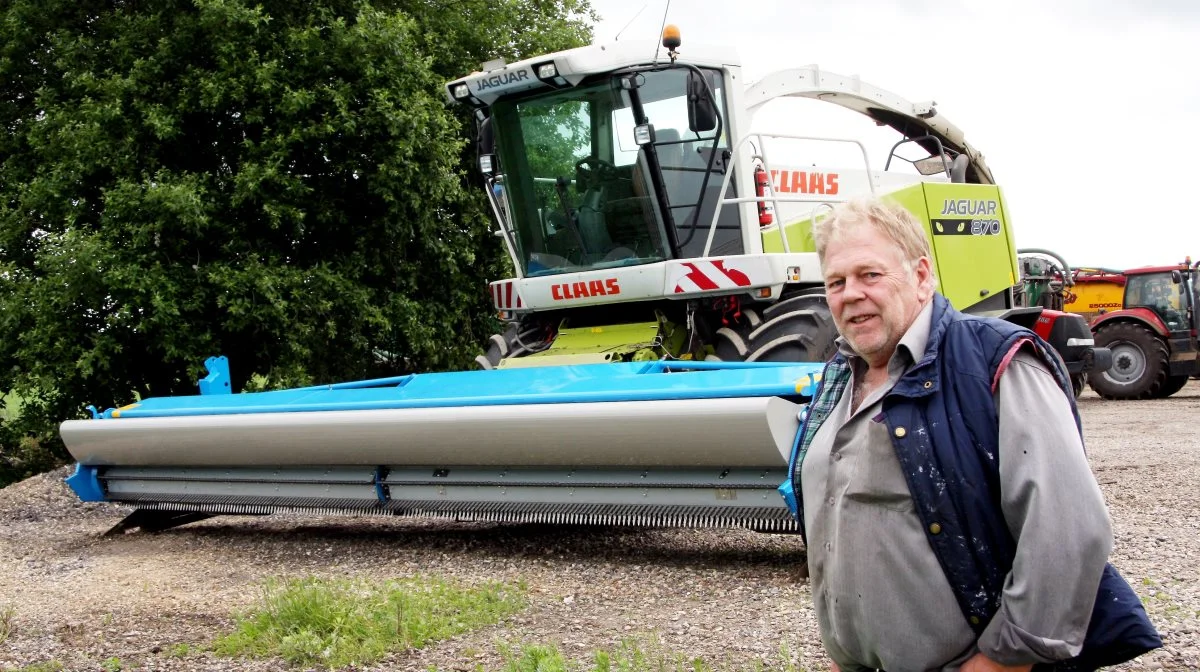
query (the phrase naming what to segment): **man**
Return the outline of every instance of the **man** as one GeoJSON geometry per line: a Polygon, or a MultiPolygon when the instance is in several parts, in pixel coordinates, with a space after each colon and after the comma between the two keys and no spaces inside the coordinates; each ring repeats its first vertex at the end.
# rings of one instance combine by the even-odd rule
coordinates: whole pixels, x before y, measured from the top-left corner
{"type": "Polygon", "coordinates": [[[841,338],[804,420],[792,459],[792,480],[780,487],[805,531],[814,605],[824,643],[836,670],[960,670],[964,672],[1029,670],[1036,664],[1067,660],[1056,669],[1090,669],[1123,661],[1161,645],[1135,594],[1106,562],[1113,538],[1102,495],[1086,461],[1071,388],[1059,359],[1035,334],[1004,321],[962,315],[938,294],[923,226],[904,209],[878,201],[856,201],[844,204],[814,227],[813,235],[822,265],[830,309],[841,338]]]}

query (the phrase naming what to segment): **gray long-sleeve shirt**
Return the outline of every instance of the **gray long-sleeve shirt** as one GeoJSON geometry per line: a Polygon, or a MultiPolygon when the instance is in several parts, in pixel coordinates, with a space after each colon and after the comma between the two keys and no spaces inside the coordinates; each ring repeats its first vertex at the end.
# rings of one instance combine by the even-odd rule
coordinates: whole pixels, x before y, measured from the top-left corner
{"type": "Polygon", "coordinates": [[[978,640],[964,617],[923,530],[882,416],[882,398],[926,350],[932,315],[928,304],[903,338],[889,363],[888,380],[850,413],[852,389],[867,367],[843,342],[841,350],[851,356],[853,378],[841,400],[815,436],[801,471],[813,598],[826,651],[843,670],[955,670],[978,650],[1000,663],[1016,665],[1057,660],[1079,653],[1102,572],[1113,543],[1110,524],[1101,493],[1088,466],[1067,400],[1044,365],[1030,354],[1018,353],[1002,376],[995,396],[999,418],[999,466],[1003,516],[1018,545],[1013,568],[1006,580],[1000,609],[978,640]]]}

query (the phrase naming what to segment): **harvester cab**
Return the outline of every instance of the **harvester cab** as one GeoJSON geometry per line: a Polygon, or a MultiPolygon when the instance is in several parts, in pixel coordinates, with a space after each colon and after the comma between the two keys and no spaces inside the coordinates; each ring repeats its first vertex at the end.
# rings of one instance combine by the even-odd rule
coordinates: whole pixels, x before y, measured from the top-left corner
{"type": "MultiPolygon", "coordinates": [[[[746,88],[735,55],[722,49],[680,49],[678,34],[667,34],[665,54],[634,43],[594,45],[507,64],[496,62],[445,86],[450,101],[471,107],[478,123],[479,163],[499,234],[512,259],[513,277],[490,282],[492,301],[505,326],[476,361],[482,370],[414,375],[269,392],[149,399],[61,425],[63,440],[80,465],[69,483],[83,499],[131,504],[138,509],[121,527],[159,529],[217,513],[334,512],[440,516],[463,520],[745,527],[784,531],[797,529],[776,487],[785,481],[802,405],[814,392],[823,363],[834,351],[836,334],[810,229],[835,203],[858,194],[880,193],[909,209],[927,226],[941,291],[960,309],[1006,316],[1032,327],[1069,322],[1015,301],[1016,257],[1004,202],[980,154],[929,104],[916,104],[867,83],[809,66],[773,74],[746,88]],[[824,135],[753,131],[752,116],[769,102],[788,96],[830,102],[900,133],[880,172],[863,142],[824,135]],[[794,142],[850,148],[860,162],[816,165],[790,148],[794,142]]],[[[1069,367],[1092,362],[1091,335],[1076,315],[1083,328],[1064,355],[1069,367]]],[[[209,379],[222,380],[227,363],[214,358],[209,379]]]]}
{"type": "MultiPolygon", "coordinates": [[[[717,199],[704,196],[719,187],[727,151],[720,115],[712,113],[712,101],[698,106],[691,98],[709,101],[721,90],[718,74],[694,68],[647,69],[528,97],[499,98],[489,106],[489,136],[502,138],[498,148],[482,142],[481,162],[493,180],[493,196],[504,199],[503,208],[509,228],[504,231],[520,275],[533,277],[607,269],[700,255],[705,239],[696,234],[705,215],[712,215],[717,199]],[[635,125],[635,112],[673,121],[679,127],[635,125]],[[695,113],[697,106],[709,111],[704,114],[695,113]]],[[[727,213],[714,248],[720,252],[740,254],[745,247],[735,213],[727,213]]],[[[558,72],[554,63],[537,66],[545,73],[558,72]]]]}
{"type": "Polygon", "coordinates": [[[492,283],[492,295],[499,314],[513,325],[478,362],[486,368],[657,358],[757,361],[822,361],[832,353],[834,330],[821,293],[823,282],[809,232],[814,216],[850,196],[889,189],[941,233],[943,287],[963,308],[984,298],[991,308],[1012,308],[1013,252],[1000,197],[980,156],[929,106],[917,106],[876,87],[810,67],[780,73],[744,90],[738,61],[725,50],[698,48],[679,54],[677,32],[662,57],[651,57],[642,44],[618,44],[586,47],[510,64],[498,62],[446,86],[449,99],[473,108],[479,124],[479,161],[502,238],[512,258],[515,277],[492,283]],[[830,100],[903,131],[901,138],[925,146],[945,170],[940,177],[872,171],[866,148],[859,142],[806,136],[805,141],[849,144],[861,151],[862,163],[845,170],[800,169],[767,163],[770,145],[800,135],[751,133],[751,117],[765,102],[788,95],[830,100]],[[620,327],[638,342],[618,343],[593,336],[622,324],[642,324],[645,328],[620,327]],[[950,184],[952,162],[962,182],[950,184]]]}
{"type": "Polygon", "coordinates": [[[485,369],[664,357],[724,361],[822,361],[832,354],[835,337],[810,226],[838,202],[875,193],[901,204],[927,225],[941,291],[960,310],[1006,317],[1036,330],[1053,343],[1070,368],[1078,391],[1087,370],[1107,365],[1106,353],[1095,351],[1087,324],[1023,285],[1004,201],[981,155],[931,103],[914,103],[863,81],[810,66],[774,73],[743,89],[737,60],[723,50],[697,47],[680,54],[678,33],[668,26],[667,56],[649,59],[643,44],[589,46],[509,64],[498,61],[446,85],[448,99],[472,107],[479,123],[480,167],[517,276],[491,283],[497,313],[510,325],[477,361],[485,369]],[[756,130],[753,117],[774,100],[803,97],[840,106],[896,131],[896,142],[873,170],[870,149],[861,141],[815,134],[756,130]],[[809,155],[831,156],[857,156],[850,164],[813,165],[809,155]]]}
{"type": "Polygon", "coordinates": [[[1114,360],[1112,368],[1091,381],[1092,387],[1103,397],[1114,399],[1164,398],[1176,393],[1185,386],[1189,378],[1200,374],[1200,347],[1197,342],[1197,334],[1200,330],[1200,313],[1197,309],[1198,295],[1197,276],[1200,263],[1193,264],[1189,259],[1180,264],[1132,269],[1123,272],[1124,292],[1120,309],[1106,312],[1094,319],[1091,325],[1097,342],[1111,349],[1114,360]]]}

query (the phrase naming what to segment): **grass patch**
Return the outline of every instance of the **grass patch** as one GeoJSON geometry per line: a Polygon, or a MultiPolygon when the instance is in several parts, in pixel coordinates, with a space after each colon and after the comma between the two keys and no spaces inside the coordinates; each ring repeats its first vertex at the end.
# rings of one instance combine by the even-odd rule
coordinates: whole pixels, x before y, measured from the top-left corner
{"type": "Polygon", "coordinates": [[[503,644],[500,647],[504,662],[503,672],[560,672],[570,669],[570,664],[555,646],[525,645],[516,648],[503,644]]]}
{"type": "Polygon", "coordinates": [[[503,661],[503,672],[764,672],[768,670],[784,672],[804,672],[805,668],[793,664],[786,648],[780,648],[777,660],[767,662],[755,660],[749,662],[711,661],[667,650],[658,638],[625,639],[614,649],[593,650],[590,662],[569,660],[556,646],[524,645],[517,647],[501,644],[500,651],[503,661]]]}
{"type": "Polygon", "coordinates": [[[213,652],[222,655],[281,658],[294,665],[322,665],[330,668],[372,663],[390,652],[417,648],[477,628],[493,624],[525,607],[524,588],[494,582],[479,587],[461,587],[436,579],[391,580],[381,584],[359,581],[306,578],[284,582],[272,581],[265,587],[259,608],[238,617],[235,631],[214,641],[213,652]]]}
{"type": "Polygon", "coordinates": [[[167,653],[168,656],[174,658],[186,658],[199,649],[193,645],[188,643],[178,643],[168,648],[167,653]]]}
{"type": "Polygon", "coordinates": [[[63,665],[56,661],[48,661],[46,662],[36,663],[17,668],[11,668],[11,672],[61,672],[65,669],[63,665]]]}
{"type": "Polygon", "coordinates": [[[0,608],[0,644],[3,644],[13,632],[13,619],[15,615],[15,608],[11,603],[0,608]]]}

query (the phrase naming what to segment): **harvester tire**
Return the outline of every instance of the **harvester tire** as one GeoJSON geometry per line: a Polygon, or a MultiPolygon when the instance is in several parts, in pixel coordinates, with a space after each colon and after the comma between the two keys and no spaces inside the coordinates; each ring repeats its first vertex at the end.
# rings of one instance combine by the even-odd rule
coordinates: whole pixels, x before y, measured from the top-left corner
{"type": "Polygon", "coordinates": [[[1186,375],[1169,376],[1166,382],[1155,397],[1158,398],[1166,398],[1171,396],[1183,389],[1190,380],[1190,376],[1186,375]]]}
{"type": "Polygon", "coordinates": [[[474,359],[480,369],[488,370],[497,369],[501,361],[507,358],[521,356],[538,351],[531,347],[540,343],[537,328],[527,328],[521,331],[518,323],[512,322],[507,325],[503,333],[494,334],[488,339],[485,352],[474,359]]]}
{"type": "Polygon", "coordinates": [[[1122,322],[1102,326],[1095,334],[1096,347],[1107,347],[1112,350],[1113,364],[1109,370],[1088,376],[1090,385],[1102,398],[1125,400],[1150,399],[1159,396],[1168,382],[1169,356],[1167,346],[1152,330],[1139,324],[1128,322],[1122,322]]]}
{"type": "Polygon", "coordinates": [[[751,309],[743,310],[744,324],[717,329],[714,340],[714,353],[708,359],[721,361],[772,362],[824,362],[834,353],[837,332],[825,298],[822,294],[805,294],[782,300],[764,309],[761,314],[751,309]]]}

